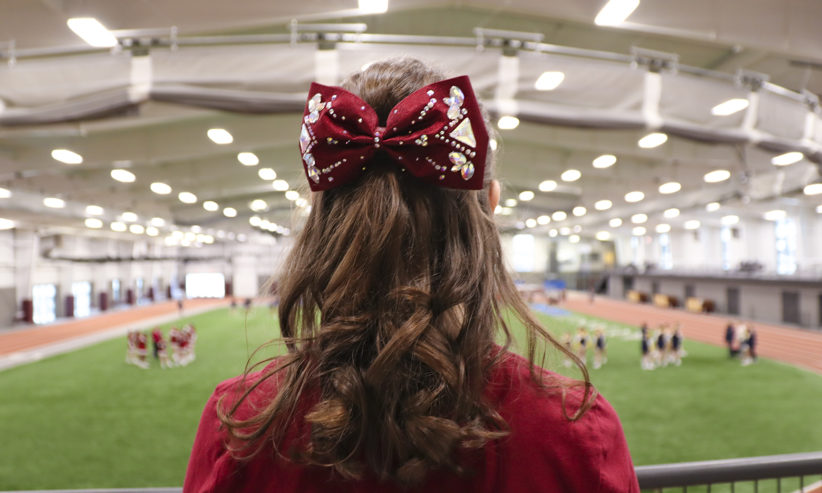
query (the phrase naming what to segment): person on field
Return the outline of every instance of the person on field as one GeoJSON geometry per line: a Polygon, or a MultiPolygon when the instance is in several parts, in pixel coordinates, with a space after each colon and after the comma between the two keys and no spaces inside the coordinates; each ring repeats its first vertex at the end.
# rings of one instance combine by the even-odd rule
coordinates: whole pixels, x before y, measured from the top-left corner
{"type": "Polygon", "coordinates": [[[287,352],[218,385],[206,404],[191,453],[183,489],[185,493],[222,492],[541,492],[640,492],[619,418],[611,406],[592,386],[586,368],[542,327],[519,295],[504,263],[494,212],[500,196],[486,120],[467,76],[448,79],[419,61],[404,59],[375,63],[347,78],[340,87],[312,84],[299,130],[299,149],[311,196],[311,209],[285,263],[279,282],[279,326],[287,352]],[[564,377],[533,364],[543,343],[575,360],[580,379],[564,377]],[[507,317],[520,319],[526,334],[522,357],[510,351],[512,334],[507,317]]]}

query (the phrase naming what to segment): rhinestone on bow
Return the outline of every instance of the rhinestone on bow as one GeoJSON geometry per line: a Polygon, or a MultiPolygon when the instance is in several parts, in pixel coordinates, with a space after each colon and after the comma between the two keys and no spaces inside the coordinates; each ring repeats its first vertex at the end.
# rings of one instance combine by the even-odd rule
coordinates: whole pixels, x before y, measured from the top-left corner
{"type": "Polygon", "coordinates": [[[303,124],[301,130],[299,140],[300,147],[301,153],[305,153],[309,146],[311,142],[311,137],[305,124],[303,124]]]}
{"type": "Polygon", "coordinates": [[[443,102],[449,106],[447,113],[447,117],[452,120],[453,120],[459,117],[461,113],[461,108],[464,101],[464,93],[456,86],[451,86],[450,91],[450,97],[443,98],[443,102]]]}
{"type": "Polygon", "coordinates": [[[321,94],[317,93],[308,101],[308,109],[310,113],[306,118],[307,122],[313,124],[318,120],[320,111],[325,107],[326,103],[321,101],[321,94]]]}
{"type": "Polygon", "coordinates": [[[316,183],[319,183],[320,179],[320,173],[319,169],[315,165],[315,159],[311,153],[307,153],[302,157],[306,165],[307,174],[310,179],[316,183]]]}
{"type": "Polygon", "coordinates": [[[464,154],[457,152],[451,152],[448,156],[453,165],[451,169],[452,172],[460,172],[463,179],[467,181],[474,175],[474,165],[468,161],[464,154]]]}
{"type": "Polygon", "coordinates": [[[472,147],[476,147],[476,141],[470,121],[467,117],[449,134],[450,137],[472,147]]]}

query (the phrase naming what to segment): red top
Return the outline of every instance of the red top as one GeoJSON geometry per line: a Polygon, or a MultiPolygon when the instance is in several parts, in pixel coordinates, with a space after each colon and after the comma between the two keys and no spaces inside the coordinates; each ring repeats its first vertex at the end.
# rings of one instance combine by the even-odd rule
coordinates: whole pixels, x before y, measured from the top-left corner
{"type": "MultiPolygon", "coordinates": [[[[432,472],[425,484],[417,490],[426,493],[481,492],[575,492],[588,493],[609,492],[640,493],[625,437],[616,413],[603,397],[599,396],[592,407],[577,422],[569,422],[562,416],[561,395],[538,389],[529,378],[528,361],[511,353],[492,371],[486,393],[511,428],[509,437],[489,443],[479,452],[472,476],[460,477],[444,472],[432,472]]],[[[188,466],[183,493],[225,492],[237,493],[290,492],[363,492],[408,493],[412,491],[368,478],[360,481],[346,481],[321,468],[301,466],[275,457],[270,447],[262,451],[249,462],[240,464],[232,458],[224,446],[225,432],[221,431],[215,408],[217,401],[241,379],[237,377],[219,384],[205,407],[188,466]]],[[[250,397],[269,395],[277,387],[273,377],[255,390],[250,397]]],[[[566,403],[571,414],[581,399],[581,391],[569,390],[566,403]]],[[[258,379],[262,371],[248,375],[248,383],[258,379]]]]}

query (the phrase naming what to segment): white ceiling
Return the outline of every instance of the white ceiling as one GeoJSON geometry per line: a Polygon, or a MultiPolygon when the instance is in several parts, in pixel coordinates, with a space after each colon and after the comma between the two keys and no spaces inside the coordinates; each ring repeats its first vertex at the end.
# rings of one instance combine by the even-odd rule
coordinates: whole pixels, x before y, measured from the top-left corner
{"type": "MultiPolygon", "coordinates": [[[[822,3],[815,0],[692,0],[688,2],[644,0],[625,25],[611,29],[594,26],[593,19],[604,1],[546,2],[542,0],[480,1],[434,1],[392,0],[387,15],[360,16],[354,1],[242,2],[131,0],[0,0],[0,83],[0,98],[6,99],[7,110],[50,107],[71,99],[81,83],[65,75],[70,69],[82,72],[88,60],[109,56],[114,63],[122,54],[43,56],[61,50],[88,50],[65,25],[67,17],[95,16],[112,30],[152,30],[162,40],[173,25],[181,37],[288,33],[289,19],[305,22],[365,22],[367,33],[471,37],[476,27],[541,33],[544,43],[628,55],[633,47],[678,54],[680,64],[731,74],[740,69],[767,74],[771,82],[795,92],[822,94],[822,3]],[[4,89],[2,81],[15,81],[15,91],[4,89]]],[[[294,187],[304,187],[296,141],[299,112],[259,115],[231,113],[152,100],[104,119],[35,125],[0,125],[0,185],[14,192],[12,199],[0,199],[0,215],[26,223],[82,227],[84,204],[95,203],[107,209],[107,220],[128,209],[145,218],[161,216],[182,226],[194,224],[240,232],[248,229],[249,201],[261,197],[271,206],[262,216],[281,224],[292,224],[292,204],[257,176],[257,168],[271,167],[294,187]],[[177,191],[193,191],[201,203],[185,206],[173,196],[159,197],[148,190],[151,181],[166,181],[177,191]],[[84,155],[84,164],[70,167],[52,160],[50,150],[61,146],[84,155]],[[230,129],[236,141],[220,147],[207,140],[205,131],[214,125],[230,129]],[[108,175],[111,167],[129,167],[138,177],[134,184],[115,183],[108,175]],[[203,210],[203,199],[239,209],[236,220],[203,210]],[[60,213],[44,208],[37,198],[52,195],[65,198],[70,206],[60,213]],[[248,168],[237,163],[236,152],[252,150],[261,158],[261,165],[248,168]]],[[[729,210],[754,217],[774,207],[811,209],[820,201],[802,196],[801,186],[818,178],[817,166],[806,159],[787,168],[774,168],[769,161],[776,152],[751,143],[702,142],[676,135],[658,149],[642,150],[635,143],[646,131],[641,128],[587,128],[524,118],[517,130],[501,131],[499,174],[505,186],[504,198],[514,198],[522,190],[536,190],[539,181],[558,178],[564,169],[577,168],[583,178],[515,207],[512,215],[499,218],[504,226],[512,227],[524,219],[583,204],[590,214],[565,222],[596,230],[613,217],[627,218],[638,211],[656,218],[669,207],[680,207],[684,213],[673,224],[698,216],[705,221],[704,204],[718,199],[729,210]],[[733,179],[718,185],[705,185],[701,176],[715,168],[730,169],[733,179]],[[602,170],[593,169],[590,161],[602,152],[619,156],[616,166],[602,170]],[[670,180],[682,182],[683,191],[668,197],[658,194],[657,185],[670,180]],[[648,198],[638,204],[627,204],[622,197],[630,190],[643,190],[648,198]],[[595,214],[593,203],[603,198],[614,201],[614,209],[595,214]]],[[[206,58],[179,64],[176,76],[201,88],[263,90],[273,86],[293,96],[315,73],[293,73],[298,64],[273,68],[261,80],[245,79],[244,67],[231,67],[242,47],[213,47],[206,58]]],[[[630,87],[610,86],[623,100],[616,109],[605,97],[604,79],[570,80],[550,97],[521,91],[522,101],[539,102],[542,113],[566,111],[575,116],[591,111],[634,111],[639,115],[642,92],[630,87]],[[566,102],[581,96],[603,101],[583,110],[566,102]]],[[[445,59],[449,69],[467,71],[493,110],[498,52],[490,48],[469,64],[445,59]]],[[[724,93],[719,84],[681,95],[681,112],[700,104],[709,109],[724,93]]],[[[127,72],[83,82],[86,90],[107,91],[116,86],[115,77],[129,77],[127,72]]],[[[547,69],[524,56],[519,65],[523,79],[547,69]]],[[[706,121],[700,129],[736,128],[742,121],[738,114],[732,124],[706,121]]],[[[426,47],[431,58],[448,58],[448,48],[426,47]]],[[[586,70],[594,70],[601,61],[573,57],[586,70]]],[[[393,49],[365,46],[363,57],[393,49]]],[[[352,50],[339,63],[357,69],[352,50]]],[[[202,52],[182,45],[178,56],[202,52]]],[[[672,94],[666,104],[675,108],[679,94],[672,94]]]]}

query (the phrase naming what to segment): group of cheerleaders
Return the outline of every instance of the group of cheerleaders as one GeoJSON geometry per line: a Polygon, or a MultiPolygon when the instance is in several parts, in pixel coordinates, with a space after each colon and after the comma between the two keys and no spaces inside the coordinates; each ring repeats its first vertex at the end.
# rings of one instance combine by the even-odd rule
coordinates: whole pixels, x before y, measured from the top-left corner
{"type": "Polygon", "coordinates": [[[680,366],[683,358],[686,354],[683,348],[683,338],[678,321],[672,326],[665,324],[661,324],[658,329],[651,332],[646,322],[641,325],[641,349],[642,353],[641,366],[642,370],[653,370],[657,368],[671,365],[680,366]]]}
{"type": "MultiPolygon", "coordinates": [[[[168,342],[171,346],[171,356],[168,351],[168,345],[160,329],[156,326],[151,333],[154,358],[158,360],[162,369],[177,366],[185,366],[194,361],[195,357],[195,345],[197,338],[197,333],[193,324],[187,324],[181,329],[173,327],[169,333],[168,342]]],[[[147,357],[148,333],[139,331],[129,331],[127,335],[127,350],[125,362],[146,370],[150,366],[147,357]]]]}
{"type": "MultiPolygon", "coordinates": [[[[584,326],[580,326],[573,338],[570,333],[564,333],[562,343],[570,352],[574,354],[586,365],[588,364],[588,350],[590,339],[588,331],[584,326]]],[[[600,369],[607,361],[607,354],[605,332],[600,328],[595,329],[593,369],[600,369]]],[[[566,367],[571,367],[571,361],[566,359],[564,363],[566,367]]]]}

